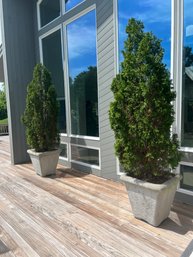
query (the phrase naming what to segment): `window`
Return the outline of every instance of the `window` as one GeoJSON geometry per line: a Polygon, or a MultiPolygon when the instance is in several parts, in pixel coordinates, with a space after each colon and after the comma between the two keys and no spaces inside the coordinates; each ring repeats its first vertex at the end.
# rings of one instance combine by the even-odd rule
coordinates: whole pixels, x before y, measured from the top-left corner
{"type": "Polygon", "coordinates": [[[65,7],[66,11],[67,11],[74,7],[78,4],[82,2],[84,0],[65,0],[65,7]]]}
{"type": "Polygon", "coordinates": [[[39,5],[40,19],[41,27],[42,27],[50,22],[59,16],[60,16],[60,0],[42,0],[39,5]]]}
{"type": "Polygon", "coordinates": [[[73,135],[77,135],[97,137],[99,136],[98,122],[98,96],[97,75],[96,52],[96,34],[95,11],[92,11],[78,19],[74,21],[67,26],[68,55],[69,69],[69,80],[70,94],[71,116],[71,132],[73,135]]]}
{"type": "Polygon", "coordinates": [[[61,37],[61,32],[62,31],[58,30],[57,31],[53,33],[42,39],[43,62],[51,74],[53,83],[56,89],[59,105],[59,112],[58,125],[61,133],[66,133],[66,117],[65,102],[64,81],[64,77],[62,59],[61,37]]]}
{"type": "Polygon", "coordinates": [[[71,145],[71,157],[73,161],[80,162],[91,165],[99,166],[99,151],[95,149],[93,149],[77,146],[75,145],[71,145]]]}
{"type": "Polygon", "coordinates": [[[60,156],[61,157],[67,159],[68,156],[67,151],[67,144],[65,143],[61,143],[60,146],[60,151],[61,149],[60,156]]]}
{"type": "Polygon", "coordinates": [[[190,10],[193,10],[192,4],[190,1],[184,0],[184,28],[183,59],[183,67],[182,74],[183,78],[182,85],[182,129],[182,135],[181,142],[182,146],[191,147],[193,147],[193,18],[191,14],[190,10]]]}
{"type": "Polygon", "coordinates": [[[145,31],[152,31],[158,38],[162,39],[162,45],[165,51],[164,58],[164,62],[170,69],[170,49],[171,45],[170,41],[171,35],[171,0],[164,0],[166,1],[158,0],[151,1],[149,0],[143,0],[127,1],[127,3],[123,0],[118,0],[118,6],[119,28],[119,56],[120,62],[123,60],[122,51],[124,47],[124,42],[126,38],[126,34],[125,29],[129,18],[133,17],[142,21],[145,27],[145,31]]]}
{"type": "Polygon", "coordinates": [[[191,190],[189,191],[193,191],[193,167],[182,165],[180,165],[180,171],[182,175],[182,179],[180,183],[180,187],[184,189],[191,190]]]}

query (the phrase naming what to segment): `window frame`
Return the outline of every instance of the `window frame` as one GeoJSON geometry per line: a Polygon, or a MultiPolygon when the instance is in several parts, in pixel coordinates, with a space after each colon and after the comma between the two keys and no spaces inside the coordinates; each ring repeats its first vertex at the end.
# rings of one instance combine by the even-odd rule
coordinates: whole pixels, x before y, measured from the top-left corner
{"type": "MultiPolygon", "coordinates": [[[[87,8],[83,11],[74,16],[63,23],[64,42],[65,42],[64,46],[65,58],[66,56],[64,68],[66,77],[65,75],[66,80],[65,83],[67,90],[68,106],[68,123],[67,121],[69,128],[69,137],[74,138],[86,139],[98,141],[100,140],[100,115],[98,115],[99,132],[99,136],[97,137],[82,135],[80,135],[72,134],[71,123],[71,108],[70,93],[69,76],[69,72],[68,53],[68,49],[67,30],[67,26],[73,22],[77,20],[90,12],[94,10],[95,11],[96,31],[96,66],[98,71],[98,49],[97,42],[98,41],[97,34],[97,25],[96,8],[96,4],[94,4],[87,8]]],[[[99,112],[99,83],[98,72],[97,73],[97,82],[98,102],[98,114],[99,112]]]]}
{"type": "Polygon", "coordinates": [[[61,0],[58,0],[60,5],[60,14],[55,18],[53,20],[42,26],[41,23],[41,17],[40,8],[40,4],[45,0],[38,0],[36,6],[37,6],[36,10],[37,8],[37,18],[38,30],[40,30],[45,27],[52,23],[53,22],[60,17],[61,17],[62,12],[61,9],[62,8],[61,5],[61,0]]]}
{"type": "MultiPolygon", "coordinates": [[[[64,45],[63,39],[63,35],[62,24],[59,25],[50,30],[46,33],[45,33],[39,37],[39,47],[40,57],[40,61],[43,65],[44,64],[43,57],[43,47],[42,40],[52,34],[56,32],[56,31],[60,31],[61,39],[61,43],[62,59],[62,65],[64,80],[64,96],[65,104],[65,108],[67,108],[66,97],[67,99],[66,92],[65,80],[64,63],[64,56],[63,43],[64,45]]],[[[60,133],[60,136],[66,136],[68,135],[68,131],[67,122],[68,124],[67,117],[67,109],[66,112],[66,133],[60,133]]],[[[59,99],[61,99],[61,97],[57,97],[57,101],[59,99]]]]}
{"type": "Polygon", "coordinates": [[[65,14],[69,12],[75,8],[76,8],[84,2],[87,0],[81,0],[81,2],[80,2],[68,10],[66,10],[66,7],[65,0],[62,0],[62,13],[65,14]]]}
{"type": "Polygon", "coordinates": [[[82,145],[70,143],[69,154],[71,164],[72,163],[78,164],[84,166],[92,168],[99,170],[101,170],[101,149],[98,147],[90,146],[86,145],[82,145]],[[98,166],[96,165],[85,163],[80,161],[76,161],[72,159],[72,154],[71,147],[73,146],[89,149],[93,150],[97,150],[99,155],[99,164],[98,166]]]}

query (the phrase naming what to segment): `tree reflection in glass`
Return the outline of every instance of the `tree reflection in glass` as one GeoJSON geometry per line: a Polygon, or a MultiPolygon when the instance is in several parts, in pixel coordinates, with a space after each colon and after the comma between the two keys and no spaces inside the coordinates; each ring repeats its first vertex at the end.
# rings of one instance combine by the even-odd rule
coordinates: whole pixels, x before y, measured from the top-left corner
{"type": "Polygon", "coordinates": [[[183,64],[183,73],[182,82],[182,109],[181,132],[181,145],[187,147],[193,147],[193,30],[192,7],[192,3],[188,0],[184,0],[184,41],[183,64]]]}
{"type": "Polygon", "coordinates": [[[182,105],[182,146],[193,146],[193,57],[192,48],[188,46],[184,46],[184,69],[183,76],[182,105]]]}
{"type": "Polygon", "coordinates": [[[68,47],[69,75],[70,96],[71,116],[71,134],[77,135],[99,137],[98,120],[98,91],[97,78],[96,55],[96,32],[95,15],[95,11],[92,11],[78,19],[73,22],[67,26],[68,47]]]}

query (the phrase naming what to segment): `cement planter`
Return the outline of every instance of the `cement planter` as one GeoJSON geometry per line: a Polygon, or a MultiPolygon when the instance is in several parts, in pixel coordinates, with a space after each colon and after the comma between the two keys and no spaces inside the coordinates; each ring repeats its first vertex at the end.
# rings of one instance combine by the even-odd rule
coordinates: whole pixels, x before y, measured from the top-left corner
{"type": "Polygon", "coordinates": [[[27,151],[30,156],[33,166],[37,174],[43,177],[46,176],[56,174],[56,169],[59,157],[59,153],[60,151],[58,149],[56,150],[44,152],[36,152],[33,150],[29,149],[27,151]]]}
{"type": "Polygon", "coordinates": [[[134,216],[139,219],[143,220],[154,226],[159,226],[169,215],[172,203],[174,199],[175,193],[177,189],[178,184],[180,180],[180,176],[178,175],[169,180],[162,184],[155,184],[146,182],[124,175],[122,175],[120,180],[124,181],[127,189],[132,209],[134,216]]]}

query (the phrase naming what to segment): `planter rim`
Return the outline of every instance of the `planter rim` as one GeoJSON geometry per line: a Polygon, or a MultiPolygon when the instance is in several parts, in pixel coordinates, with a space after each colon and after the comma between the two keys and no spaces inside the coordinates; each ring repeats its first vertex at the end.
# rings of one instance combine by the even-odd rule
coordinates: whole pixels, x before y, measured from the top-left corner
{"type": "Polygon", "coordinates": [[[131,184],[139,186],[153,190],[157,191],[165,189],[165,188],[174,183],[180,181],[181,177],[179,174],[177,174],[173,177],[165,182],[161,184],[158,184],[147,182],[144,181],[133,177],[127,176],[126,174],[122,174],[120,178],[122,181],[127,182],[131,184]]]}
{"type": "Polygon", "coordinates": [[[49,155],[56,152],[60,152],[60,149],[51,150],[51,151],[40,152],[36,152],[35,149],[29,149],[28,148],[27,153],[35,156],[45,155],[43,156],[48,155],[49,155]]]}

